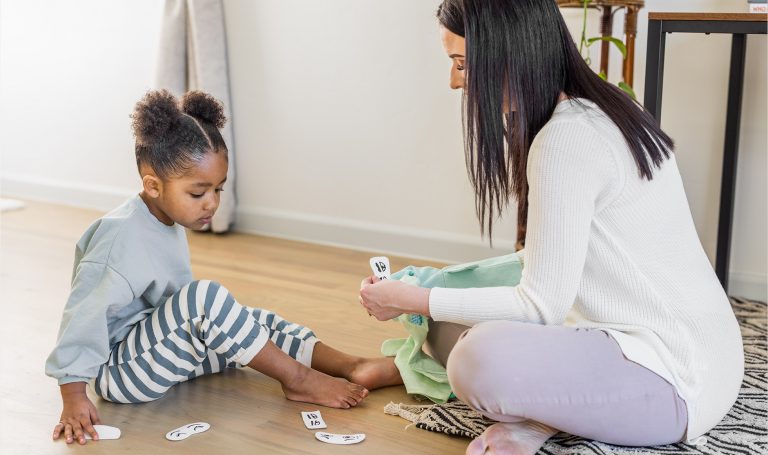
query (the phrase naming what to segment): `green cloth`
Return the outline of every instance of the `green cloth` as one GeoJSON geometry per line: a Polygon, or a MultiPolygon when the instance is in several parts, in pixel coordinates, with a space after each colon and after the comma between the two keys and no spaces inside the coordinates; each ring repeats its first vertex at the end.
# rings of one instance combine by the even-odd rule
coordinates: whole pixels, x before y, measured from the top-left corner
{"type": "MultiPolygon", "coordinates": [[[[399,370],[408,394],[422,396],[436,403],[445,403],[452,395],[451,389],[445,368],[421,350],[428,333],[428,319],[420,315],[404,314],[395,319],[402,323],[409,335],[408,339],[397,339],[387,340],[382,344],[381,351],[384,356],[395,356],[395,363],[399,370]]],[[[507,255],[443,268],[409,266],[393,274],[391,279],[426,288],[440,287],[447,288],[474,288],[483,287],[516,286],[520,281],[523,265],[521,256],[516,253],[507,255]]]]}

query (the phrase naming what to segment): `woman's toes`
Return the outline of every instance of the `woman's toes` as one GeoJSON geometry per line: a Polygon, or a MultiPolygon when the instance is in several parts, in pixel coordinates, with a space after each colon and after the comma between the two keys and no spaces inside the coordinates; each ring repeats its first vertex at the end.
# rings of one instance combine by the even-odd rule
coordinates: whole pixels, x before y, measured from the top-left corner
{"type": "Polygon", "coordinates": [[[483,455],[485,452],[485,443],[481,435],[480,437],[474,439],[468,446],[466,451],[466,455],[483,455]]]}

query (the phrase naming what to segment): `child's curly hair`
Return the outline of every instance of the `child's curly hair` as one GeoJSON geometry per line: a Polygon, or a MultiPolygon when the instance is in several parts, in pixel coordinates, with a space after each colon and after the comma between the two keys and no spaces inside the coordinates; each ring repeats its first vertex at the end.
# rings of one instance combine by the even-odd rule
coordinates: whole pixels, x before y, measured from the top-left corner
{"type": "Polygon", "coordinates": [[[190,91],[183,95],[180,102],[166,89],[148,92],[136,105],[132,116],[132,127],[136,140],[135,151],[137,164],[141,170],[142,163],[150,166],[161,179],[181,175],[202,159],[205,154],[210,152],[227,154],[227,147],[219,131],[226,123],[222,104],[210,95],[201,91],[190,91]]]}

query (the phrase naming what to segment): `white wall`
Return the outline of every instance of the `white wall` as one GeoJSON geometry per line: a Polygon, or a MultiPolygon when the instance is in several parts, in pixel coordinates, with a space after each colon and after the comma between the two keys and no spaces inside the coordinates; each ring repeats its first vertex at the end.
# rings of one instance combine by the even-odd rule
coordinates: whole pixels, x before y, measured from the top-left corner
{"type": "Polygon", "coordinates": [[[150,86],[153,72],[155,49],[162,3],[151,0],[110,2],[95,0],[64,2],[37,0],[1,0],[0,5],[0,154],[0,168],[3,192],[101,208],[112,206],[115,200],[139,189],[129,118],[133,105],[150,86]]]}
{"type": "MultiPolygon", "coordinates": [[[[224,0],[229,46],[235,140],[238,166],[239,229],[370,249],[459,261],[491,254],[480,238],[463,160],[459,93],[447,89],[449,61],[443,54],[434,17],[437,1],[291,0],[224,0]]],[[[153,0],[100,2],[96,0],[61,2],[38,0],[0,0],[0,182],[3,193],[107,209],[138,189],[128,117],[134,103],[151,84],[161,3],[153,0]]],[[[714,257],[729,48],[729,37],[675,34],[668,38],[662,126],[676,139],[678,156],[697,228],[707,251],[714,257]]],[[[749,37],[731,273],[733,293],[766,298],[766,38],[749,37]]],[[[685,10],[744,11],[744,0],[648,0],[644,11],[685,10]]],[[[642,100],[647,13],[640,17],[635,86],[642,100]]],[[[514,215],[496,228],[497,253],[512,247],[515,233],[514,215]]],[[[565,10],[565,17],[575,30],[579,23],[579,10],[565,10]]],[[[615,55],[611,75],[617,79],[619,63],[615,55]]],[[[590,29],[596,35],[597,17],[592,15],[590,29]]],[[[619,13],[614,31],[620,34],[622,19],[619,13]]]]}

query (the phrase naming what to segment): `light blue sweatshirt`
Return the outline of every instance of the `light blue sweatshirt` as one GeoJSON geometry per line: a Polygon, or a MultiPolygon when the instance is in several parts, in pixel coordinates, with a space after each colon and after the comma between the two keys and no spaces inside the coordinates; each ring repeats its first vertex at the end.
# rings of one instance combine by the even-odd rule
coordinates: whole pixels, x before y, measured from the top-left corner
{"type": "Polygon", "coordinates": [[[145,318],[170,296],[192,280],[189,253],[185,230],[181,225],[166,226],[153,215],[138,194],[92,224],[82,236],[76,246],[71,291],[64,310],[56,345],[46,362],[46,374],[57,379],[60,385],[73,382],[86,382],[96,377],[101,365],[107,362],[111,349],[126,337],[133,326],[145,318]]]}

